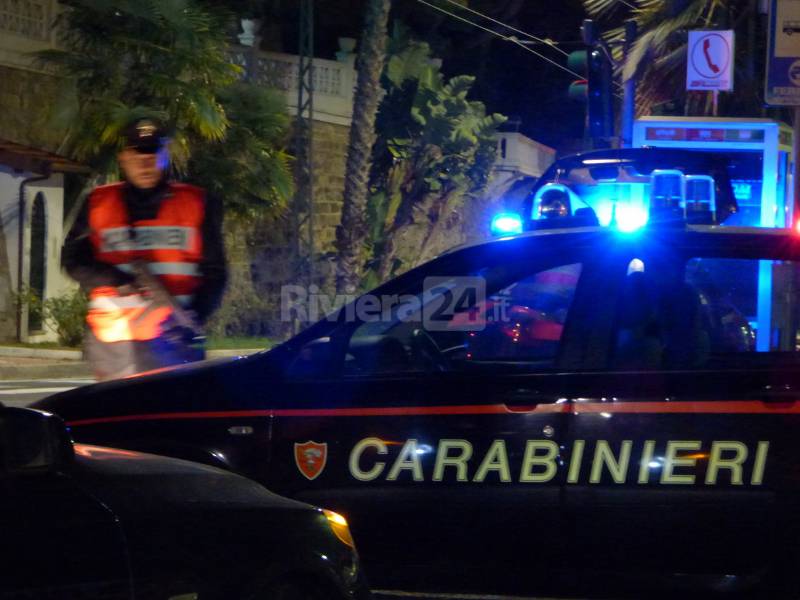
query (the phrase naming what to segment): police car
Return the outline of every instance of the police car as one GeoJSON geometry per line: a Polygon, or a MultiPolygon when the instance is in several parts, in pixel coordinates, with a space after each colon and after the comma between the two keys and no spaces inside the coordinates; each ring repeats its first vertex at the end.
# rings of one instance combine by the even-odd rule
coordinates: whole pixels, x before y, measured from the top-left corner
{"type": "Polygon", "coordinates": [[[525,231],[450,252],[383,285],[273,350],[241,359],[187,367],[65,392],[38,404],[63,416],[77,440],[154,452],[210,463],[244,474],[289,497],[332,508],[350,521],[369,579],[377,589],[448,593],[530,595],[583,581],[592,595],[648,588],[726,592],[766,589],[769,597],[795,596],[800,535],[800,330],[800,236],[791,228],[742,227],[724,164],[706,155],[676,153],[668,162],[645,151],[607,151],[560,160],[540,182],[527,203],[525,219],[506,214],[504,231],[525,231]]]}

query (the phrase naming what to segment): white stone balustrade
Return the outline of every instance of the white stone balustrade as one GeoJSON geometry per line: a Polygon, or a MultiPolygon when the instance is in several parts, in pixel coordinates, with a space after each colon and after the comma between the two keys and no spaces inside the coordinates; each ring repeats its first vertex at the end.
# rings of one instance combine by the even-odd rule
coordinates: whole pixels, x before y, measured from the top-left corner
{"type": "MultiPolygon", "coordinates": [[[[314,112],[314,120],[349,126],[352,118],[353,93],[356,77],[356,71],[350,63],[324,59],[314,58],[313,64],[314,112]]],[[[298,95],[298,55],[256,51],[245,47],[237,46],[232,49],[233,61],[245,68],[251,60],[255,60],[254,80],[266,86],[282,90],[286,93],[287,105],[291,114],[296,114],[298,95]],[[248,61],[248,55],[252,51],[252,57],[248,61]]]]}
{"type": "Polygon", "coordinates": [[[0,0],[0,64],[17,67],[28,68],[35,68],[35,62],[29,53],[41,50],[53,48],[55,39],[55,33],[53,22],[59,10],[58,2],[54,0],[0,0]]]}
{"type": "Polygon", "coordinates": [[[52,2],[48,0],[0,0],[0,32],[12,34],[33,40],[44,41],[49,41],[50,28],[49,23],[52,2]]]}

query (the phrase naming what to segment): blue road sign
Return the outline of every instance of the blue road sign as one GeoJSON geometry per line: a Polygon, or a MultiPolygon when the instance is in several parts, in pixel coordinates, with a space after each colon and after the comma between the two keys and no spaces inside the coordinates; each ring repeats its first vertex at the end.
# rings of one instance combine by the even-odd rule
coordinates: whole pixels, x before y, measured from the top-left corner
{"type": "Polygon", "coordinates": [[[766,78],[765,100],[768,105],[800,106],[800,3],[796,0],[770,0],[769,26],[769,37],[766,78]]]}

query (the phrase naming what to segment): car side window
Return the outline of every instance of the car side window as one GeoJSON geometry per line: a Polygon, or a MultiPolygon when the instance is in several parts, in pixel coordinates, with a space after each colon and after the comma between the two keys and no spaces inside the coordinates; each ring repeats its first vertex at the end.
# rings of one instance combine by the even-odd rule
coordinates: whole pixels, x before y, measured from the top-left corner
{"type": "Polygon", "coordinates": [[[679,265],[639,259],[632,261],[620,295],[612,361],[616,369],[676,369],[737,367],[772,360],[779,354],[790,360],[800,359],[800,312],[797,297],[797,288],[800,281],[800,265],[791,261],[694,257],[679,265]]]}
{"type": "Polygon", "coordinates": [[[474,368],[482,364],[507,362],[524,363],[533,370],[545,370],[553,367],[557,358],[564,328],[582,269],[582,263],[571,263],[520,276],[504,277],[503,267],[483,271],[468,277],[427,280],[423,293],[408,298],[386,319],[363,323],[354,331],[348,344],[344,367],[345,376],[387,375],[411,372],[456,371],[474,368]]]}

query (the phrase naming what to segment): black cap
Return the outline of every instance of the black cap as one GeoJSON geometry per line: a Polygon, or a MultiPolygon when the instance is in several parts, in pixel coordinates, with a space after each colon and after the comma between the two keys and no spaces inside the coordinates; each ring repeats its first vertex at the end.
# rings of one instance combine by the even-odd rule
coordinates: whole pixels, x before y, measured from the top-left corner
{"type": "Polygon", "coordinates": [[[141,153],[146,153],[153,154],[158,152],[163,146],[166,140],[166,133],[161,123],[155,119],[141,118],[130,123],[123,131],[126,147],[132,148],[141,153]]]}

